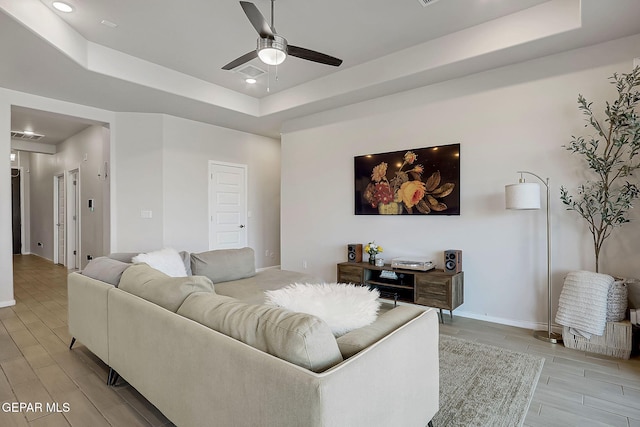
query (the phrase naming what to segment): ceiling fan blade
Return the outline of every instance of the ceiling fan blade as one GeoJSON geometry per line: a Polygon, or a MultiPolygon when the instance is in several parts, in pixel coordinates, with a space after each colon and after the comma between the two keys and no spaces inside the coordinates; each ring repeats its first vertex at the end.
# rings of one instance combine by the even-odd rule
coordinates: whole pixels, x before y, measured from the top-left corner
{"type": "Polygon", "coordinates": [[[232,61],[226,65],[221,68],[224,70],[230,70],[235,68],[257,57],[257,52],[258,51],[254,50],[232,61]]]}
{"type": "Polygon", "coordinates": [[[247,17],[258,33],[261,38],[273,38],[273,31],[264,17],[253,3],[244,1],[239,1],[247,17]]]}
{"type": "Polygon", "coordinates": [[[288,54],[303,59],[320,63],[327,65],[336,66],[340,66],[343,61],[340,59],[318,52],[300,47],[291,45],[287,45],[287,50],[288,54]]]}

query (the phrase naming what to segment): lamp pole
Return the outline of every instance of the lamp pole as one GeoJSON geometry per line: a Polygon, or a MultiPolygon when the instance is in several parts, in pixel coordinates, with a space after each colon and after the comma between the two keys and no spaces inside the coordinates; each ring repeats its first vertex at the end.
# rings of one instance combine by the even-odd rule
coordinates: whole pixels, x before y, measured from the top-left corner
{"type": "Polygon", "coordinates": [[[546,188],[546,229],[547,251],[547,276],[548,298],[548,330],[544,331],[540,330],[534,331],[534,337],[540,340],[552,343],[558,343],[562,342],[562,335],[552,332],[552,291],[551,268],[551,229],[550,206],[550,191],[549,178],[544,179],[534,173],[527,171],[517,171],[517,173],[524,174],[528,174],[534,176],[544,184],[546,188]]]}

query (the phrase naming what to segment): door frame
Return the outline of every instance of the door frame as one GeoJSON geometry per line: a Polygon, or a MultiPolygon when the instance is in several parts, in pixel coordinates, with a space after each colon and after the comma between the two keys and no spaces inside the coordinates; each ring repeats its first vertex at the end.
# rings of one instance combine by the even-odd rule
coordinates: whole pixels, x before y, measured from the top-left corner
{"type": "MultiPolygon", "coordinates": [[[[53,209],[53,249],[54,250],[53,259],[54,264],[60,264],[59,241],[60,237],[59,223],[59,196],[60,198],[59,189],[60,179],[62,179],[64,185],[63,189],[65,192],[65,217],[66,215],[66,183],[65,179],[66,175],[64,172],[53,176],[53,190],[54,194],[53,201],[54,206],[53,209]]],[[[65,223],[64,233],[65,243],[65,253],[67,247],[66,232],[67,228],[65,223]]],[[[67,266],[67,257],[63,256],[64,262],[61,264],[67,266]]]]}
{"type": "Polygon", "coordinates": [[[25,201],[24,192],[24,166],[10,166],[10,171],[13,169],[17,169],[19,172],[20,198],[20,218],[21,222],[20,229],[21,239],[21,243],[20,254],[26,254],[29,252],[25,252],[26,239],[25,218],[25,209],[24,205],[25,201]]]}
{"type": "MultiPolygon", "coordinates": [[[[213,212],[212,208],[213,174],[213,170],[215,166],[223,166],[234,167],[243,169],[244,177],[244,186],[243,190],[244,194],[245,218],[247,223],[249,218],[248,201],[248,165],[221,161],[209,160],[208,165],[208,221],[209,225],[208,236],[208,246],[210,250],[217,248],[216,247],[213,237],[213,212]]],[[[248,246],[248,228],[245,228],[245,246],[248,246]]]]}
{"type": "Polygon", "coordinates": [[[80,167],[78,167],[67,171],[66,176],[67,181],[65,187],[68,195],[76,195],[72,198],[67,196],[65,201],[66,205],[66,225],[65,229],[67,240],[65,249],[67,253],[66,262],[66,267],[80,270],[81,264],[81,203],[81,190],[80,167]],[[72,253],[69,236],[71,235],[69,224],[74,224],[73,216],[74,212],[76,216],[74,232],[74,239],[76,254],[72,253]],[[75,174],[76,182],[76,191],[72,191],[73,182],[71,177],[75,174]],[[69,261],[73,256],[74,262],[73,267],[69,261]]]}

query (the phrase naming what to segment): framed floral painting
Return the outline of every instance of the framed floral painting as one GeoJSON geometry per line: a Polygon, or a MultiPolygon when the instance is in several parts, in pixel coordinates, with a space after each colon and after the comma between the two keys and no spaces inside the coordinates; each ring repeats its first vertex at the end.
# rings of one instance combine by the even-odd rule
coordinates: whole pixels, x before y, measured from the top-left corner
{"type": "Polygon", "coordinates": [[[355,215],[460,215],[460,144],[452,144],[432,147],[358,156],[354,160],[355,182],[355,215]]]}

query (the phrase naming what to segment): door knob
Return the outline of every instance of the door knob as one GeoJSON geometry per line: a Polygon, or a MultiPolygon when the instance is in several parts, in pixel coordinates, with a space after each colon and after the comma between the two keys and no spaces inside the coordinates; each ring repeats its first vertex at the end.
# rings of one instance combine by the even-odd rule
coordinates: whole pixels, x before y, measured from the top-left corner
{"type": "Polygon", "coordinates": [[[246,226],[242,224],[238,227],[243,228],[246,226]]]}

